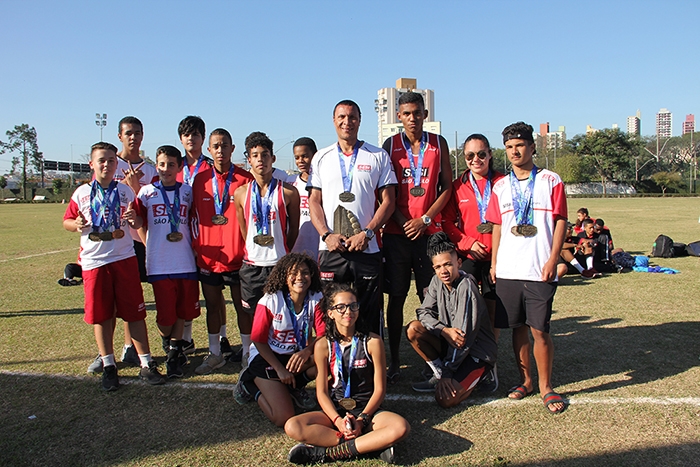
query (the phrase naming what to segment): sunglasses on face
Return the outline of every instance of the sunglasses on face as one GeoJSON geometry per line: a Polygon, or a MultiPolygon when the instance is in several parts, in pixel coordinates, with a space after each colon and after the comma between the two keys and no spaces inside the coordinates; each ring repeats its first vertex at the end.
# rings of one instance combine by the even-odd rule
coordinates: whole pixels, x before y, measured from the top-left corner
{"type": "Polygon", "coordinates": [[[465,156],[466,160],[470,162],[471,161],[473,160],[476,155],[481,160],[485,160],[488,156],[488,152],[483,150],[481,151],[476,152],[478,153],[470,152],[466,153],[465,156]]]}
{"type": "Polygon", "coordinates": [[[337,312],[342,315],[349,311],[354,313],[358,312],[360,308],[360,304],[357,302],[347,304],[341,303],[330,307],[330,309],[337,312]]]}

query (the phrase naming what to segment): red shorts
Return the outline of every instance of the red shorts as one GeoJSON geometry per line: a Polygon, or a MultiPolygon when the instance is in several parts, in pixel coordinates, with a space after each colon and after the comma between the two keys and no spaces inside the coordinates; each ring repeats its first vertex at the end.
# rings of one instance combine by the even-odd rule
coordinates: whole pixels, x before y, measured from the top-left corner
{"type": "Polygon", "coordinates": [[[198,281],[187,279],[162,279],[152,283],[155,298],[157,314],[156,321],[159,325],[166,326],[172,326],[178,318],[190,321],[200,316],[200,306],[199,302],[200,294],[198,281]]]}
{"type": "Polygon", "coordinates": [[[115,262],[90,270],[83,270],[83,277],[85,300],[85,310],[84,321],[89,324],[99,324],[116,316],[128,322],[134,322],[146,319],[146,311],[139,274],[137,260],[134,256],[129,258],[115,262]]]}

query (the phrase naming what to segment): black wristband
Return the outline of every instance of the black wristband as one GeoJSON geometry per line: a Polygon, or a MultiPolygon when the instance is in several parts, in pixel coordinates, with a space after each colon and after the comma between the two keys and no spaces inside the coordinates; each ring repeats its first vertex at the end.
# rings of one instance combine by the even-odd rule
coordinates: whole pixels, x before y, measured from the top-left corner
{"type": "Polygon", "coordinates": [[[332,234],[332,232],[330,231],[328,231],[322,235],[321,239],[325,242],[328,236],[332,234]]]}

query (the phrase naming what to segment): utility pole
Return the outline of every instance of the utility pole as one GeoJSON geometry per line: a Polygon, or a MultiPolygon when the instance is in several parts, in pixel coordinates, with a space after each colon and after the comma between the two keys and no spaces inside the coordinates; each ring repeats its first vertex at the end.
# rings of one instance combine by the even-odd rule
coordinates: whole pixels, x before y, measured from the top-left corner
{"type": "Polygon", "coordinates": [[[458,177],[458,155],[459,151],[458,140],[458,134],[456,130],[455,132],[455,160],[454,177],[455,181],[458,177]]]}
{"type": "Polygon", "coordinates": [[[102,114],[96,113],[96,122],[95,120],[96,125],[100,128],[100,142],[104,141],[103,140],[103,128],[108,125],[107,124],[107,114],[102,114]]]}

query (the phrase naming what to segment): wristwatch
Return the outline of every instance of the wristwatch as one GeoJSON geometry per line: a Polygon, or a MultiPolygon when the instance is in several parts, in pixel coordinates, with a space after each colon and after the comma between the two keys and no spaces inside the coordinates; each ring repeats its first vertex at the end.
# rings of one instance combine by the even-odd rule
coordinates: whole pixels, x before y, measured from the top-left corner
{"type": "Polygon", "coordinates": [[[367,228],[363,230],[368,240],[370,241],[374,238],[375,234],[376,233],[372,230],[368,228],[367,228]]]}
{"type": "Polygon", "coordinates": [[[432,219],[427,215],[423,215],[421,218],[423,222],[426,226],[430,225],[432,223],[432,219]]]}

